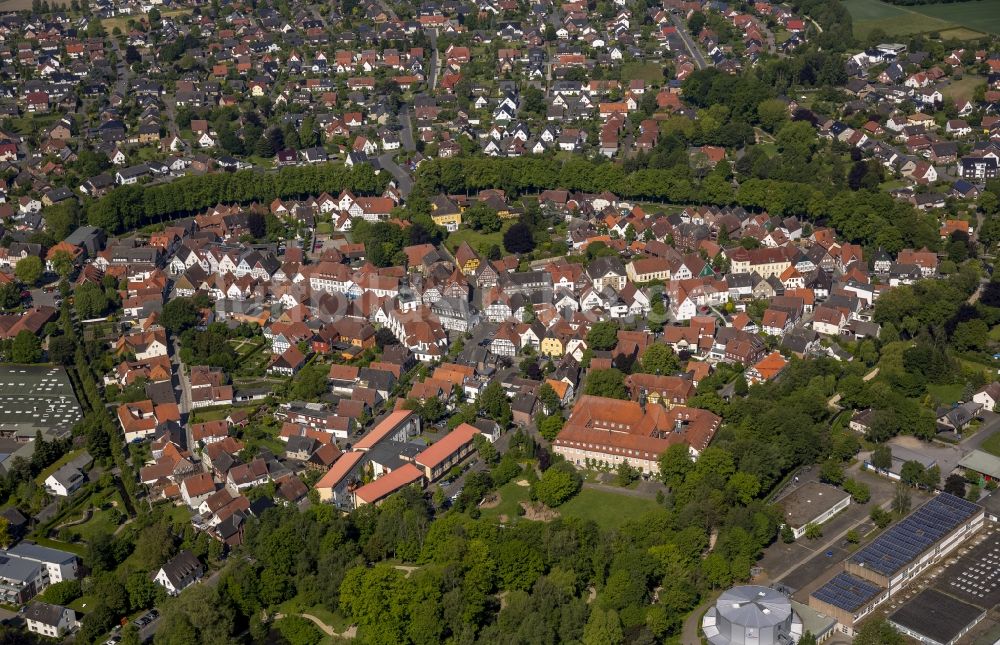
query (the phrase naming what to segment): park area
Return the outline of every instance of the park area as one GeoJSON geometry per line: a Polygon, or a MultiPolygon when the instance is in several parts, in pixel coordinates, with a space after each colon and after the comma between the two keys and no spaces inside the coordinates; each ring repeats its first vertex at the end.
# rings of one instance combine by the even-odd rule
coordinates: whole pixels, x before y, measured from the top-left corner
{"type": "MultiPolygon", "coordinates": [[[[552,511],[552,519],[558,516],[586,520],[592,520],[602,528],[608,529],[620,526],[623,522],[638,519],[658,506],[654,500],[626,494],[584,487],[572,498],[552,511]]],[[[483,517],[496,518],[502,521],[511,521],[518,516],[518,507],[529,500],[529,486],[526,480],[520,478],[500,488],[498,492],[498,500],[483,505],[481,510],[483,517]]]]}
{"type": "Polygon", "coordinates": [[[969,0],[958,2],[905,6],[899,6],[876,0],[845,0],[844,3],[852,16],[855,36],[863,38],[878,28],[890,37],[935,32],[943,38],[972,39],[988,34],[1000,34],[1000,2],[988,0],[969,0]]]}

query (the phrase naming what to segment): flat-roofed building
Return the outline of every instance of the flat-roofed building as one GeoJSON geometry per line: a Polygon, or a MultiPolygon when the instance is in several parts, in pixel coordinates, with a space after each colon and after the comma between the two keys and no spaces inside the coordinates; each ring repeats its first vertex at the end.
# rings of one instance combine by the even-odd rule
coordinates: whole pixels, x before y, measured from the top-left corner
{"type": "Polygon", "coordinates": [[[782,508],[785,523],[790,527],[796,540],[806,533],[807,527],[811,524],[819,525],[824,523],[849,505],[852,497],[847,493],[832,486],[816,482],[807,482],[775,502],[782,508]]]}
{"type": "Polygon", "coordinates": [[[889,623],[904,634],[929,645],[953,645],[985,617],[985,610],[933,589],[925,589],[888,616],[889,623]]]}
{"type": "Polygon", "coordinates": [[[852,636],[855,632],[855,625],[888,598],[898,593],[926,569],[946,556],[983,526],[985,514],[983,507],[947,493],[941,493],[888,529],[844,562],[844,570],[810,595],[809,606],[837,619],[839,631],[852,636]]]}

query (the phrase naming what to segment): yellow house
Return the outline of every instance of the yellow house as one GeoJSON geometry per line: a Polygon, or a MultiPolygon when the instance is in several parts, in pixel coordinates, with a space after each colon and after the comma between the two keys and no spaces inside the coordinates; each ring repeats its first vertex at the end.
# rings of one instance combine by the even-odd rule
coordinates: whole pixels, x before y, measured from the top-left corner
{"type": "Polygon", "coordinates": [[[456,250],[455,255],[456,263],[464,275],[474,275],[477,271],[481,262],[481,258],[471,247],[467,242],[463,242],[456,250]]]}
{"type": "Polygon", "coordinates": [[[443,227],[450,232],[457,231],[462,222],[462,216],[461,212],[457,212],[453,213],[437,214],[432,213],[431,215],[432,219],[436,225],[443,227]]]}
{"type": "Polygon", "coordinates": [[[561,357],[564,352],[564,348],[562,340],[557,337],[547,337],[541,340],[539,351],[541,354],[552,357],[561,357]]]}
{"type": "Polygon", "coordinates": [[[462,222],[462,209],[453,201],[442,193],[431,200],[431,215],[432,219],[436,224],[445,228],[450,232],[456,231],[462,222]]]}

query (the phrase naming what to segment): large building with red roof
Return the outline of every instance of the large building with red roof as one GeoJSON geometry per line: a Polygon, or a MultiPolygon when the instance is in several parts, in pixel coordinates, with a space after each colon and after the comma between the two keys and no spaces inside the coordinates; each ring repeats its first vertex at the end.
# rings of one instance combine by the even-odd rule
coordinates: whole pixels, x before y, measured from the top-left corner
{"type": "Polygon", "coordinates": [[[614,467],[624,461],[646,473],[659,473],[658,458],[669,446],[679,443],[687,445],[692,456],[697,457],[710,443],[721,423],[721,418],[710,412],[700,409],[677,406],[669,410],[660,405],[650,403],[644,406],[637,402],[585,395],[578,401],[565,425],[553,443],[554,450],[578,467],[594,462],[614,467]]]}

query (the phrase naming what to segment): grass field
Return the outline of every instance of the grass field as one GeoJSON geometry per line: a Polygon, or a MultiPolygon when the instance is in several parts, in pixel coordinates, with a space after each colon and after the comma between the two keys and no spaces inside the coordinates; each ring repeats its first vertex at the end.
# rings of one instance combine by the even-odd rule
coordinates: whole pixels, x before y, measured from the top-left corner
{"type": "MultiPolygon", "coordinates": [[[[611,492],[584,488],[575,497],[556,509],[562,517],[569,517],[593,521],[604,529],[614,528],[629,520],[638,519],[657,508],[656,501],[628,496],[611,492]]],[[[520,486],[513,481],[499,489],[501,500],[497,507],[482,509],[482,517],[497,518],[504,514],[510,521],[517,517],[517,510],[521,502],[529,500],[529,490],[527,486],[520,486]]]]}
{"type": "Polygon", "coordinates": [[[928,385],[927,388],[929,394],[938,399],[942,405],[949,405],[959,401],[964,390],[964,384],[948,384],[944,385],[928,385]]]}
{"type": "Polygon", "coordinates": [[[994,434],[985,440],[981,446],[982,450],[1000,458],[1000,432],[995,432],[994,434]]]}
{"type": "MultiPolygon", "coordinates": [[[[90,520],[83,524],[71,527],[72,531],[79,534],[83,541],[88,542],[100,534],[113,534],[118,527],[112,516],[113,512],[111,506],[106,509],[95,510],[90,520]]],[[[119,492],[115,491],[113,495],[104,500],[102,504],[111,501],[115,501],[118,505],[116,507],[122,518],[125,514],[125,508],[119,492]]]]}
{"type": "Polygon", "coordinates": [[[621,79],[642,79],[648,84],[662,85],[664,81],[663,72],[662,73],[663,66],[657,63],[651,62],[634,61],[623,64],[621,79]]]}
{"type": "Polygon", "coordinates": [[[449,234],[446,240],[447,248],[453,251],[463,242],[468,242],[473,249],[484,254],[494,243],[503,249],[503,234],[515,220],[508,220],[503,223],[502,230],[494,233],[485,233],[466,227],[462,227],[458,230],[449,234]]]}
{"type": "Polygon", "coordinates": [[[959,99],[972,100],[975,88],[986,83],[986,79],[980,75],[971,74],[965,76],[959,80],[953,80],[941,91],[946,99],[956,100],[959,99]]]}
{"type": "Polygon", "coordinates": [[[969,39],[978,37],[984,33],[1000,34],[1000,3],[987,0],[969,0],[962,2],[909,6],[898,6],[875,0],[845,0],[844,4],[852,15],[855,35],[861,38],[876,29],[880,29],[890,36],[932,32],[947,32],[946,37],[969,39]]]}
{"type": "Polygon", "coordinates": [[[602,528],[609,529],[617,527],[629,520],[639,519],[644,515],[656,509],[658,505],[652,500],[627,496],[614,493],[585,488],[577,495],[558,508],[559,512],[565,517],[573,517],[585,520],[592,520],[602,528]]]}

